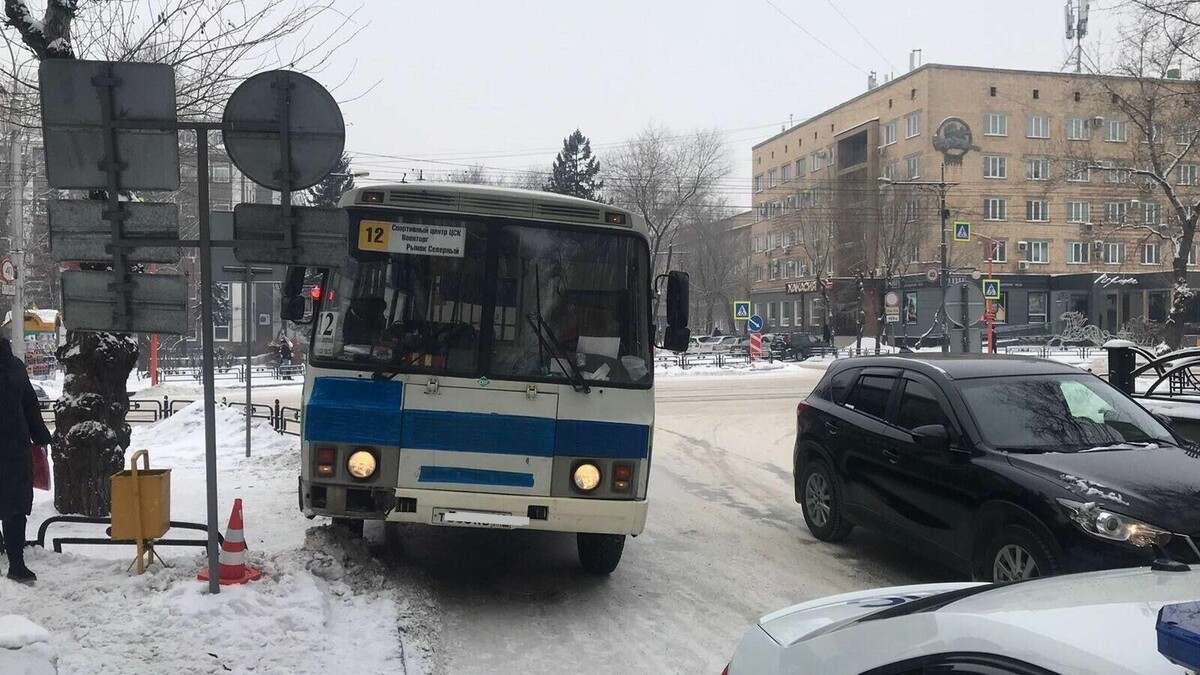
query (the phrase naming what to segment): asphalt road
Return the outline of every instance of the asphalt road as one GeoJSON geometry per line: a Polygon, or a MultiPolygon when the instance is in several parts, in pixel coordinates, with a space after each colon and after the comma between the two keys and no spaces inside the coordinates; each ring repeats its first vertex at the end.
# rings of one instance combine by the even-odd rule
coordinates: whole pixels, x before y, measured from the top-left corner
{"type": "Polygon", "coordinates": [[[759,617],[778,608],[823,595],[884,585],[953,579],[955,575],[861,528],[837,546],[818,542],[808,534],[793,495],[791,468],[795,406],[819,380],[822,370],[794,374],[660,379],[648,524],[644,535],[628,540],[621,565],[609,578],[592,578],[579,571],[573,535],[401,526],[367,530],[399,584],[418,584],[435,599],[440,620],[433,669],[446,673],[720,673],[741,635],[759,617]]]}

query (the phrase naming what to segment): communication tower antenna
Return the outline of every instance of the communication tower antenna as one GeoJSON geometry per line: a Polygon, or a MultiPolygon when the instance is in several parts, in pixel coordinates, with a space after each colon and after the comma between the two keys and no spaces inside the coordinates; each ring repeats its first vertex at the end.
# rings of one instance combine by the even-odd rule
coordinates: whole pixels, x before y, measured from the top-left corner
{"type": "Polygon", "coordinates": [[[1075,63],[1075,72],[1080,74],[1082,67],[1082,39],[1087,35],[1090,0],[1067,0],[1065,7],[1066,37],[1068,41],[1074,40],[1075,44],[1072,51],[1072,57],[1075,63]]]}

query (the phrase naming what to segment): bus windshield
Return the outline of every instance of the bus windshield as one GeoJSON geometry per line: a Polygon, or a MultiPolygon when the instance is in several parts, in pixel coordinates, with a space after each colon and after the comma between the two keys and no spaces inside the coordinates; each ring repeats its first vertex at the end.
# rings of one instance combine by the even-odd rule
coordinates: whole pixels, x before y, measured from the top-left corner
{"type": "Polygon", "coordinates": [[[624,232],[586,230],[508,220],[390,212],[353,213],[352,243],[369,223],[389,226],[391,236],[411,238],[415,245],[395,244],[386,251],[356,250],[341,270],[329,274],[314,332],[313,361],[390,373],[410,372],[523,380],[565,380],[579,377],[598,383],[648,385],[651,378],[648,260],[645,242],[624,232]]]}

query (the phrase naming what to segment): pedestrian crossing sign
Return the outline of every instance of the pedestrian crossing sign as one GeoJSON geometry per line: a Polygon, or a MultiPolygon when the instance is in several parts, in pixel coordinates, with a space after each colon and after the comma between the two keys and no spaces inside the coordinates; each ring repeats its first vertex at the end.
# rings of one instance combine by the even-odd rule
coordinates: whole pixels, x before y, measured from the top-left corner
{"type": "Polygon", "coordinates": [[[970,241],[971,237],[970,233],[971,225],[969,222],[954,222],[954,237],[955,241],[970,241]]]}
{"type": "Polygon", "coordinates": [[[748,321],[751,315],[750,301],[736,301],[733,303],[734,315],[734,319],[737,321],[748,321]]]}
{"type": "Polygon", "coordinates": [[[984,279],[982,283],[984,297],[988,300],[1001,300],[1000,280],[996,279],[984,279]]]}

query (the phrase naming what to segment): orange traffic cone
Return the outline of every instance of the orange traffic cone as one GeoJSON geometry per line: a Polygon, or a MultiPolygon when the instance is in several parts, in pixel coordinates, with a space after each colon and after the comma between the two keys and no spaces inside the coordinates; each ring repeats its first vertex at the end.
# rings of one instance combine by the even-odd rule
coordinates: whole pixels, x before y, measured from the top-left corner
{"type": "MultiPolygon", "coordinates": [[[[243,531],[242,500],[239,498],[235,500],[228,527],[219,556],[219,584],[224,585],[242,584],[260,579],[262,572],[245,564],[245,544],[243,531]]],[[[198,578],[204,581],[209,580],[209,571],[207,567],[199,571],[198,578]]]]}

